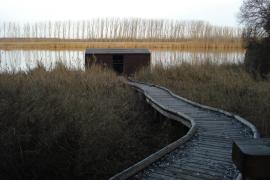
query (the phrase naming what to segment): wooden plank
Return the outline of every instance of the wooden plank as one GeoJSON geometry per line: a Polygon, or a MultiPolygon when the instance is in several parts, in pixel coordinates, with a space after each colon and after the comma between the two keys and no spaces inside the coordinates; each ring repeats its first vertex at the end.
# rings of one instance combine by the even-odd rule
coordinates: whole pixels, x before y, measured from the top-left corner
{"type": "Polygon", "coordinates": [[[156,175],[154,176],[160,177],[160,175],[163,179],[164,180],[168,180],[166,179],[171,180],[176,180],[178,179],[181,180],[179,179],[184,180],[191,180],[190,177],[188,177],[182,176],[181,178],[171,174],[172,173],[170,173],[166,171],[159,170],[157,171],[151,172],[150,176],[151,174],[151,176],[156,175]]]}
{"type": "Polygon", "coordinates": [[[167,167],[163,167],[165,168],[161,168],[164,170],[170,172],[174,174],[178,177],[182,177],[182,176],[186,177],[190,177],[191,179],[195,179],[195,177],[200,179],[215,180],[220,179],[220,177],[214,176],[209,175],[198,171],[196,169],[192,170],[182,169],[183,168],[167,167]]]}
{"type": "Polygon", "coordinates": [[[198,150],[196,149],[206,150],[210,150],[208,151],[212,150],[214,152],[219,152],[225,154],[229,153],[230,151],[231,153],[231,148],[228,146],[222,146],[222,144],[220,145],[215,145],[198,143],[194,143],[193,146],[194,147],[189,149],[193,150],[191,149],[198,150]]]}
{"type": "Polygon", "coordinates": [[[170,177],[166,176],[165,177],[162,175],[157,174],[153,173],[144,173],[144,175],[142,177],[138,178],[134,177],[136,178],[131,178],[135,180],[135,179],[139,179],[152,180],[159,180],[170,179],[170,177]]]}
{"type": "Polygon", "coordinates": [[[193,149],[189,152],[196,152],[194,153],[199,152],[208,152],[213,154],[217,154],[221,156],[223,155],[224,156],[231,156],[231,152],[221,152],[214,150],[210,150],[208,149],[206,150],[202,148],[196,148],[198,149],[193,149]]]}
{"type": "MultiPolygon", "coordinates": [[[[177,164],[173,164],[169,166],[175,169],[179,169],[180,168],[186,172],[189,173],[187,172],[193,173],[197,173],[197,172],[206,176],[208,176],[205,178],[209,179],[213,179],[212,178],[216,179],[217,178],[219,179],[224,176],[224,172],[219,172],[215,171],[212,169],[203,168],[196,166],[189,166],[185,164],[185,165],[180,166],[177,164]]],[[[200,175],[199,177],[201,177],[200,175]]]]}
{"type": "Polygon", "coordinates": [[[189,153],[195,154],[199,154],[207,156],[215,157],[224,159],[231,160],[231,155],[218,153],[214,153],[207,151],[193,150],[189,153]]]}
{"type": "Polygon", "coordinates": [[[182,171],[180,170],[182,169],[178,169],[178,171],[173,171],[166,168],[160,168],[156,170],[153,173],[165,175],[176,179],[187,180],[202,180],[206,178],[196,176],[186,173],[182,171]]]}
{"type": "Polygon", "coordinates": [[[169,94],[151,94],[151,97],[156,98],[174,98],[169,94]]]}
{"type": "Polygon", "coordinates": [[[213,154],[205,153],[204,153],[200,151],[193,151],[193,154],[190,156],[194,155],[192,156],[197,157],[198,154],[198,157],[203,157],[215,160],[219,160],[223,162],[223,161],[227,162],[232,163],[231,155],[227,156],[224,156],[212,153],[213,154]]]}
{"type": "Polygon", "coordinates": [[[207,143],[205,144],[210,143],[211,144],[212,143],[223,144],[227,145],[232,146],[232,141],[229,141],[229,142],[225,140],[220,139],[222,140],[208,139],[199,139],[198,141],[203,143],[207,143]]]}
{"type": "Polygon", "coordinates": [[[206,138],[220,140],[221,139],[225,140],[232,141],[231,138],[226,138],[215,135],[206,135],[200,134],[199,137],[202,138],[206,138]]]}
{"type": "Polygon", "coordinates": [[[193,107],[187,106],[184,104],[179,103],[179,102],[168,101],[166,102],[165,100],[166,105],[172,108],[174,108],[184,112],[184,111],[191,112],[195,112],[199,114],[201,114],[212,115],[207,112],[203,111],[202,111],[199,109],[193,107]]]}
{"type": "Polygon", "coordinates": [[[195,146],[191,149],[202,149],[202,150],[204,149],[209,150],[207,149],[214,151],[218,151],[224,153],[232,152],[231,151],[231,147],[226,145],[224,147],[221,143],[220,145],[216,144],[205,144],[201,142],[199,143],[194,143],[193,146],[195,146]]]}
{"type": "Polygon", "coordinates": [[[218,133],[218,132],[222,133],[220,132],[230,133],[230,132],[235,134],[244,133],[241,131],[238,130],[240,129],[236,129],[231,127],[224,127],[226,128],[217,126],[213,126],[211,127],[210,125],[210,128],[213,128],[211,129],[210,130],[208,126],[207,128],[207,125],[203,126],[202,126],[197,129],[199,130],[203,130],[205,132],[214,132],[218,133]]]}
{"type": "MultiPolygon", "coordinates": [[[[174,176],[170,175],[169,175],[165,173],[157,172],[153,172],[149,173],[149,171],[146,176],[149,177],[151,177],[151,179],[153,178],[155,180],[155,178],[158,180],[162,179],[163,180],[171,180],[180,179],[174,176]]],[[[148,179],[147,177],[146,179],[148,179]]],[[[185,180],[184,178],[183,180],[185,180]]]]}
{"type": "Polygon", "coordinates": [[[201,148],[205,147],[206,148],[211,148],[211,149],[219,151],[223,151],[227,152],[231,151],[231,147],[229,146],[224,146],[216,144],[209,144],[201,142],[197,142],[199,143],[196,143],[197,147],[199,148],[203,147],[201,148]]]}
{"type": "Polygon", "coordinates": [[[196,118],[196,122],[205,122],[207,124],[217,124],[218,125],[223,124],[231,126],[233,125],[234,127],[234,124],[230,121],[231,122],[223,120],[222,121],[214,118],[202,119],[196,118]]]}
{"type": "Polygon", "coordinates": [[[182,166],[185,168],[188,168],[189,167],[193,169],[203,169],[208,171],[209,172],[213,172],[217,174],[218,175],[224,175],[225,169],[224,171],[224,166],[223,168],[217,167],[219,166],[210,165],[205,163],[201,163],[196,161],[188,160],[180,160],[180,162],[176,162],[171,166],[177,166],[175,167],[182,166]]]}
{"type": "Polygon", "coordinates": [[[203,140],[207,141],[220,142],[228,143],[232,143],[233,140],[230,138],[218,136],[213,135],[209,136],[208,135],[198,134],[198,140],[203,140]]]}
{"type": "Polygon", "coordinates": [[[199,128],[198,133],[203,134],[213,135],[212,134],[214,135],[227,136],[231,138],[234,137],[239,137],[237,136],[241,137],[244,137],[244,134],[239,132],[233,131],[230,133],[229,131],[225,131],[219,130],[217,131],[204,129],[200,129],[199,128]]]}
{"type": "Polygon", "coordinates": [[[214,162],[210,163],[204,160],[193,159],[187,158],[181,158],[183,159],[179,159],[175,161],[174,160],[174,164],[181,164],[186,162],[189,163],[194,163],[198,165],[207,167],[215,169],[217,171],[223,172],[228,168],[232,166],[230,164],[229,166],[224,164],[223,164],[219,162],[214,162]]]}
{"type": "Polygon", "coordinates": [[[245,132],[242,130],[240,130],[233,127],[227,126],[224,127],[215,125],[214,126],[208,125],[204,125],[206,126],[200,126],[202,127],[198,129],[204,129],[210,132],[214,132],[218,131],[229,132],[236,133],[245,132]]]}
{"type": "Polygon", "coordinates": [[[197,160],[203,160],[207,162],[215,162],[226,165],[230,166],[231,165],[232,167],[232,162],[230,161],[228,161],[221,159],[213,157],[205,156],[197,154],[194,154],[192,157],[192,159],[197,160]]]}
{"type": "MultiPolygon", "coordinates": [[[[193,114],[192,113],[192,118],[197,118],[195,119],[201,118],[199,119],[203,118],[214,119],[215,117],[211,115],[207,114],[208,115],[193,114]]],[[[187,112],[186,114],[188,114],[187,112]]],[[[191,113],[190,112],[190,114],[191,114],[191,113]]],[[[216,119],[217,119],[217,118],[216,117],[216,119]]]]}
{"type": "MultiPolygon", "coordinates": [[[[246,138],[251,137],[249,136],[245,136],[241,134],[237,135],[236,133],[235,135],[229,134],[218,134],[218,135],[226,137],[228,137],[234,140],[246,138]]],[[[210,132],[206,133],[208,132],[202,134],[207,135],[215,135],[218,133],[212,133],[210,132]]]]}
{"type": "Polygon", "coordinates": [[[214,154],[218,156],[225,157],[231,157],[231,152],[223,153],[225,152],[219,152],[214,150],[212,151],[200,149],[199,148],[197,149],[192,149],[191,148],[190,153],[200,153],[198,152],[205,153],[209,153],[214,154]]]}
{"type": "MultiPolygon", "coordinates": [[[[173,104],[169,105],[169,106],[173,108],[179,108],[181,111],[181,108],[183,108],[187,109],[191,111],[196,111],[200,113],[205,113],[209,114],[209,112],[206,112],[198,108],[195,108],[184,103],[180,103],[178,100],[174,101],[172,101],[172,100],[167,102],[171,103],[170,102],[173,104]]],[[[166,102],[168,101],[166,101],[162,99],[162,101],[166,102]]]]}
{"type": "Polygon", "coordinates": [[[204,134],[206,133],[211,134],[209,133],[213,134],[222,135],[222,136],[227,135],[234,136],[234,135],[239,136],[239,135],[244,136],[244,134],[245,133],[234,130],[231,131],[231,132],[228,130],[221,129],[213,130],[209,129],[211,130],[203,128],[200,128],[199,127],[198,132],[204,134]]]}
{"type": "Polygon", "coordinates": [[[232,143],[216,141],[212,142],[214,141],[211,141],[207,140],[209,141],[203,140],[198,140],[198,144],[206,144],[212,146],[212,145],[217,146],[215,145],[220,146],[226,147],[231,149],[232,147],[232,143]]]}
{"type": "MultiPolygon", "coordinates": [[[[227,169],[232,168],[231,150],[232,146],[232,139],[246,138],[243,132],[245,126],[238,122],[235,117],[228,114],[217,111],[206,109],[188,102],[185,100],[176,97],[167,90],[154,86],[149,86],[145,84],[137,84],[157,103],[156,106],[164,107],[174,112],[178,112],[194,119],[198,127],[198,136],[196,136],[190,141],[185,144],[185,146],[177,150],[176,154],[169,155],[160,162],[160,166],[151,166],[152,172],[145,171],[145,175],[149,175],[149,179],[196,179],[220,179],[224,177],[227,169]]],[[[169,111],[164,116],[171,116],[169,111]]],[[[177,117],[177,113],[172,115],[177,117]]]]}
{"type": "Polygon", "coordinates": [[[235,127],[237,126],[231,122],[225,121],[214,120],[208,119],[210,120],[206,120],[200,121],[201,120],[196,120],[196,122],[203,122],[201,123],[205,122],[206,127],[208,127],[210,129],[215,128],[215,126],[216,126],[220,128],[224,128],[233,127],[231,128],[238,129],[239,131],[239,127],[235,127]]]}

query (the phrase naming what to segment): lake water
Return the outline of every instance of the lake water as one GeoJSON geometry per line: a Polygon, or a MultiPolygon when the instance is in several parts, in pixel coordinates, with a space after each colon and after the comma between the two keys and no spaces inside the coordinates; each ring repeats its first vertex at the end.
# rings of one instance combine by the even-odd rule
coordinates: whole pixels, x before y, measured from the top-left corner
{"type": "MultiPolygon", "coordinates": [[[[69,51],[71,50],[63,51],[39,50],[0,50],[0,72],[7,71],[26,71],[30,69],[35,68],[39,63],[44,65],[48,69],[52,69],[59,62],[65,64],[68,68],[75,69],[84,69],[84,51],[69,51]]],[[[207,61],[218,64],[225,63],[239,63],[243,62],[244,58],[244,52],[239,51],[235,52],[201,52],[179,51],[173,51],[155,50],[151,52],[151,66],[160,65],[160,64],[167,67],[178,65],[184,62],[187,63],[198,63],[207,61]]]]}

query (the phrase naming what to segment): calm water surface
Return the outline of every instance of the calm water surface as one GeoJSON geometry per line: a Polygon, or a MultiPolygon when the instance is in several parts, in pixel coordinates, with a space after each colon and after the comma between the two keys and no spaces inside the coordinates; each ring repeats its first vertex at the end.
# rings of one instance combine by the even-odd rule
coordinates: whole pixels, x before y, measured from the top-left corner
{"type": "MultiPolygon", "coordinates": [[[[43,64],[48,70],[54,68],[56,64],[60,62],[64,64],[69,68],[74,69],[80,69],[84,70],[84,51],[62,51],[40,50],[0,50],[0,71],[10,71],[14,72],[21,71],[26,71],[30,69],[34,68],[39,64],[43,64]]],[[[162,65],[168,67],[172,66],[179,65],[184,62],[187,63],[198,63],[206,61],[219,64],[224,63],[239,63],[243,62],[244,58],[244,52],[200,52],[178,51],[164,51],[156,50],[151,52],[151,66],[162,65]]]]}

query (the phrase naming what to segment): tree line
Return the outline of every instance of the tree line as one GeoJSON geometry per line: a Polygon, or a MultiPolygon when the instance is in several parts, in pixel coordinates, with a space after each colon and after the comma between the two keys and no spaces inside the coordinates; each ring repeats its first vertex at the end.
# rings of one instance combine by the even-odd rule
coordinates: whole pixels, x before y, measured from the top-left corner
{"type": "Polygon", "coordinates": [[[269,78],[270,70],[270,51],[269,53],[270,47],[270,0],[243,0],[242,7],[241,5],[239,17],[241,23],[245,26],[245,30],[243,34],[246,46],[247,52],[246,50],[245,63],[248,71],[252,73],[256,77],[259,75],[264,78],[269,78]]]}
{"type": "Polygon", "coordinates": [[[166,41],[200,40],[231,40],[240,39],[242,34],[242,29],[233,27],[219,26],[211,25],[210,23],[202,21],[196,21],[162,20],[132,18],[128,19],[114,18],[105,18],[103,19],[96,19],[81,21],[47,21],[31,23],[5,22],[0,23],[0,38],[45,38],[68,39],[108,40],[135,40],[166,41]]]}

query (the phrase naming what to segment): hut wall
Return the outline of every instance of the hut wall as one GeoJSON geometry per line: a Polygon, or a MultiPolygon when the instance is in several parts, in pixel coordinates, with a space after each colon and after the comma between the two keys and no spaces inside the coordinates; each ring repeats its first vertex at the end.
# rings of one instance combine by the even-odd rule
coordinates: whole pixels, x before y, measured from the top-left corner
{"type": "Polygon", "coordinates": [[[125,55],[124,56],[124,74],[129,74],[127,75],[133,74],[141,68],[145,66],[151,65],[150,64],[150,54],[127,54],[125,55]]]}
{"type": "Polygon", "coordinates": [[[87,54],[85,58],[85,61],[86,67],[89,67],[94,64],[98,64],[103,66],[112,67],[113,60],[112,59],[112,55],[108,54],[103,54],[93,55],[95,56],[88,54],[87,54]]]}
{"type": "MultiPolygon", "coordinates": [[[[145,66],[149,66],[150,64],[150,54],[121,54],[119,55],[123,55],[123,74],[128,74],[126,75],[134,74],[136,71],[145,66]]],[[[113,55],[116,55],[114,54],[98,54],[94,56],[90,54],[86,54],[85,58],[85,62],[86,68],[91,66],[93,64],[97,64],[108,67],[113,68],[113,55]]]]}

